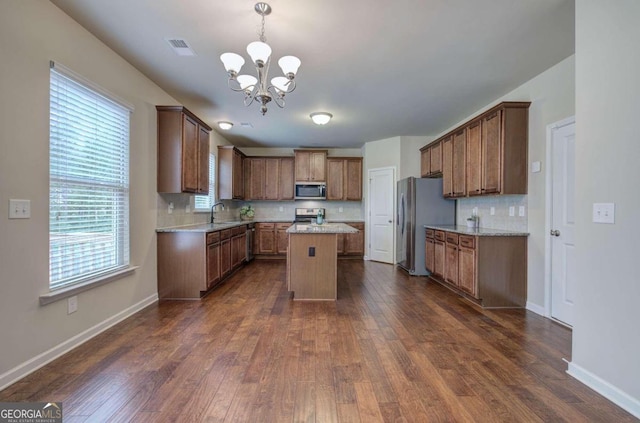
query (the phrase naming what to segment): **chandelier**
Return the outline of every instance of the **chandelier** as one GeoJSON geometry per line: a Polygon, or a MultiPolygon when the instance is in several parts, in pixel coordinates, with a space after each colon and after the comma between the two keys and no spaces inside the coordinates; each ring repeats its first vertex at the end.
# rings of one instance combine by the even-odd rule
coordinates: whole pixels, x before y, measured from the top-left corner
{"type": "Polygon", "coordinates": [[[261,112],[263,116],[267,111],[267,105],[272,99],[282,109],[285,105],[284,95],[294,91],[296,86],[294,79],[301,62],[296,56],[284,56],[277,61],[285,76],[279,76],[272,79],[270,85],[267,83],[271,52],[270,46],[266,44],[265,27],[265,16],[269,15],[272,9],[267,3],[259,2],[254,7],[255,11],[262,17],[259,37],[260,41],[256,41],[248,44],[247,51],[256,68],[257,78],[246,74],[238,75],[245,61],[239,54],[227,52],[221,55],[220,58],[229,76],[228,85],[233,91],[244,92],[244,106],[249,106],[255,101],[261,104],[261,112]]]}

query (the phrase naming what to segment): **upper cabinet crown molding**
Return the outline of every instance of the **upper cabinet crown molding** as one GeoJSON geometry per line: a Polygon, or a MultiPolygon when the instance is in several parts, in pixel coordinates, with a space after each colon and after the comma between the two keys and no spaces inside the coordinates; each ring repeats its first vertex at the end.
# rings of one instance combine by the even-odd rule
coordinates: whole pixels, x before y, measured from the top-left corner
{"type": "Polygon", "coordinates": [[[158,159],[157,180],[157,192],[168,193],[189,193],[208,194],[209,188],[209,135],[211,128],[186,108],[182,106],[156,106],[157,112],[158,159]]]}

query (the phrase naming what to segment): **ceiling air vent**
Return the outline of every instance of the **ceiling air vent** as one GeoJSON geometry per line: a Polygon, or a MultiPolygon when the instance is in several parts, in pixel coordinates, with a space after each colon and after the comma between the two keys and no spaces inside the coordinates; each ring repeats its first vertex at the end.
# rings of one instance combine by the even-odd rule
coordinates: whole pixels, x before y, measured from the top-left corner
{"type": "Polygon", "coordinates": [[[166,40],[169,44],[175,53],[180,56],[194,56],[197,54],[193,50],[189,45],[186,40],[177,38],[166,38],[166,40]]]}
{"type": "Polygon", "coordinates": [[[244,128],[253,128],[253,125],[251,123],[245,122],[241,122],[240,126],[244,128]]]}

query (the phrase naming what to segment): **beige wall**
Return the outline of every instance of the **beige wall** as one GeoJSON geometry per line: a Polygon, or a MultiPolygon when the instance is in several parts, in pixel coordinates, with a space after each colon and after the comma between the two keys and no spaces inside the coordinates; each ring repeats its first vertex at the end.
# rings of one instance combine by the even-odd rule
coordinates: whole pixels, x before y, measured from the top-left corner
{"type": "Polygon", "coordinates": [[[0,337],[2,344],[0,359],[0,386],[6,384],[34,363],[29,364],[21,371],[15,367],[26,362],[105,321],[120,316],[138,303],[152,301],[156,295],[156,246],[154,229],[156,225],[156,104],[178,104],[175,100],[63,13],[48,1],[1,1],[0,9],[0,52],[3,62],[0,69],[0,230],[0,337]],[[48,292],[48,163],[49,123],[49,60],[58,61],[134,105],[135,109],[131,117],[131,176],[130,180],[131,262],[139,267],[133,275],[79,294],[77,312],[67,316],[67,300],[62,300],[43,307],[39,305],[39,295],[48,292]],[[8,220],[8,202],[10,198],[31,199],[32,217],[27,220],[8,220]]]}
{"type": "Polygon", "coordinates": [[[638,190],[640,149],[636,124],[640,115],[640,56],[637,52],[640,39],[640,3],[636,0],[618,0],[613,4],[596,0],[578,0],[576,4],[576,183],[576,280],[580,288],[576,295],[572,359],[569,369],[570,373],[623,406],[640,418],[640,338],[638,328],[640,320],[640,278],[638,274],[638,254],[640,195],[638,190]],[[591,218],[593,202],[615,202],[615,224],[594,224],[591,218]]]}

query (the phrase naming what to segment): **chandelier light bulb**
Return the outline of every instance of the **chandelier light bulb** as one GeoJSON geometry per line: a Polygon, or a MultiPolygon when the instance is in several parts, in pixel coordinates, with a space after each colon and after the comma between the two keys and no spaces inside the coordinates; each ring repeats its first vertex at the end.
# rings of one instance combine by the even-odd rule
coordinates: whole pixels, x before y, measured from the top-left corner
{"type": "Polygon", "coordinates": [[[229,130],[233,127],[233,123],[226,121],[219,121],[218,124],[219,128],[223,130],[229,130]]]}
{"type": "Polygon", "coordinates": [[[226,72],[234,72],[235,74],[239,73],[241,69],[245,62],[245,60],[239,55],[235,53],[228,52],[221,55],[220,58],[224,65],[226,72]]]}
{"type": "Polygon", "coordinates": [[[269,45],[263,42],[259,41],[251,42],[247,47],[247,52],[250,56],[252,60],[257,66],[262,67],[268,60],[271,54],[271,49],[269,45]]]}
{"type": "Polygon", "coordinates": [[[271,80],[271,84],[277,88],[280,92],[285,93],[287,92],[289,88],[287,84],[290,82],[288,78],[281,76],[277,77],[276,77],[271,80]]]}
{"type": "Polygon", "coordinates": [[[295,76],[301,64],[301,60],[294,56],[285,56],[279,59],[278,63],[282,70],[285,75],[291,74],[295,76]]]}
{"type": "Polygon", "coordinates": [[[242,90],[246,90],[253,86],[257,83],[257,78],[254,77],[250,75],[243,74],[243,75],[238,75],[237,80],[242,90]]]}
{"type": "Polygon", "coordinates": [[[320,125],[324,125],[328,123],[331,119],[333,117],[331,113],[325,112],[316,112],[311,114],[310,113],[310,117],[315,124],[320,125]]]}

